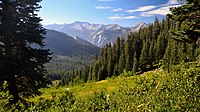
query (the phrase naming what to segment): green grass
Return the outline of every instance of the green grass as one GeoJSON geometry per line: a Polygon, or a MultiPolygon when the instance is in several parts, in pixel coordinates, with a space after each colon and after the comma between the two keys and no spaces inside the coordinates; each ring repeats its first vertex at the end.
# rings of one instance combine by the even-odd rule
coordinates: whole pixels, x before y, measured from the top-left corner
{"type": "Polygon", "coordinates": [[[161,74],[165,74],[165,72],[159,70],[156,70],[152,71],[146,72],[138,76],[124,77],[121,76],[113,78],[108,78],[108,79],[96,82],[92,82],[75,85],[73,85],[62,87],[55,87],[56,83],[54,81],[53,84],[54,84],[52,87],[48,88],[41,89],[42,94],[41,95],[34,98],[30,98],[29,101],[33,102],[37,102],[42,99],[45,100],[51,100],[53,95],[60,96],[64,95],[67,90],[65,89],[69,88],[69,91],[73,93],[78,99],[83,99],[87,98],[95,93],[101,93],[102,91],[106,92],[111,93],[119,89],[120,89],[121,85],[125,82],[126,82],[127,86],[133,86],[136,77],[150,77],[153,75],[157,74],[157,75],[161,74]]]}
{"type": "MultiPolygon", "coordinates": [[[[12,111],[16,111],[16,107],[20,109],[17,111],[34,111],[32,112],[39,111],[45,112],[52,111],[61,112],[65,111],[74,112],[94,112],[109,111],[113,112],[120,111],[118,112],[145,111],[192,111],[196,112],[200,110],[200,99],[199,101],[200,93],[200,68],[197,64],[189,63],[188,64],[178,65],[173,67],[170,71],[170,73],[167,73],[161,70],[157,70],[146,72],[142,74],[129,77],[122,77],[125,76],[130,76],[131,72],[121,74],[121,76],[115,78],[111,78],[97,82],[93,82],[76,85],[65,87],[60,87],[56,88],[55,86],[48,88],[41,89],[42,95],[28,100],[35,103],[31,105],[26,108],[22,105],[13,106],[12,111]],[[66,90],[66,88],[70,88],[70,90],[66,90]]],[[[0,111],[5,111],[4,108],[0,108],[0,111]]],[[[5,106],[4,102],[0,103],[5,106]]]]}

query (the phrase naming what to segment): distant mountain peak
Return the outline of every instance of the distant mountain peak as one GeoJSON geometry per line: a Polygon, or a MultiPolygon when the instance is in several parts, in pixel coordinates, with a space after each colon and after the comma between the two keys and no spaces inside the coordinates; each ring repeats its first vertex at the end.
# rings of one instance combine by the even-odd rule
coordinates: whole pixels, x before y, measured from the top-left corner
{"type": "Polygon", "coordinates": [[[139,27],[143,26],[145,26],[149,25],[143,22],[140,23],[136,26],[141,26],[139,27]]]}
{"type": "Polygon", "coordinates": [[[133,32],[138,31],[142,28],[147,27],[149,25],[144,22],[142,22],[140,23],[134,27],[131,28],[131,29],[133,32]]]}
{"type": "Polygon", "coordinates": [[[117,24],[110,24],[106,26],[107,29],[114,30],[121,29],[123,27],[117,24]]]}
{"type": "Polygon", "coordinates": [[[87,22],[76,21],[72,23],[70,24],[91,24],[87,22]]]}

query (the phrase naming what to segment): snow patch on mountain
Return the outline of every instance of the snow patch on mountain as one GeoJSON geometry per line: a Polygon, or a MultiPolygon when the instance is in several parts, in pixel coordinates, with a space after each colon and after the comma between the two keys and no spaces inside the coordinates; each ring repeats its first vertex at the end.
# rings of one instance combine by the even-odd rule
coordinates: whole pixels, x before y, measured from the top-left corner
{"type": "Polygon", "coordinates": [[[67,24],[55,24],[43,26],[47,29],[50,29],[55,30],[61,32],[63,32],[73,37],[75,37],[76,40],[77,38],[77,37],[85,40],[99,47],[103,47],[107,44],[109,43],[113,44],[115,41],[117,37],[125,37],[131,32],[139,31],[140,28],[143,28],[147,26],[147,24],[143,22],[139,24],[134,27],[129,28],[120,26],[121,25],[114,24],[110,24],[106,25],[102,24],[93,24],[86,22],[80,22],[78,21],[73,23],[67,24]]]}

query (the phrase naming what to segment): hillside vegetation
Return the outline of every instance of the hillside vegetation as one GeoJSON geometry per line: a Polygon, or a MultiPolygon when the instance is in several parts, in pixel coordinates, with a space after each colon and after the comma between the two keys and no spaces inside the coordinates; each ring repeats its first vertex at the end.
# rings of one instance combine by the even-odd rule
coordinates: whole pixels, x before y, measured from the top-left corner
{"type": "Polygon", "coordinates": [[[46,45],[46,48],[50,49],[51,52],[53,52],[53,55],[71,56],[87,56],[98,55],[100,50],[100,48],[84,40],[77,37],[76,38],[76,39],[68,35],[67,34],[52,30],[47,30],[45,41],[46,45]]]}
{"type": "Polygon", "coordinates": [[[84,66],[88,66],[92,64],[95,58],[95,56],[89,55],[91,56],[87,55],[89,56],[81,55],[83,56],[54,56],[49,63],[46,64],[47,69],[47,73],[46,77],[47,76],[52,80],[61,80],[61,77],[69,76],[69,72],[74,70],[75,69],[80,69],[86,67],[84,66]]]}
{"type": "MultiPolygon", "coordinates": [[[[200,76],[200,67],[195,63],[189,63],[175,66],[171,69],[171,73],[167,73],[161,70],[156,70],[144,73],[144,74],[128,77],[124,77],[131,73],[123,73],[118,77],[105,80],[97,82],[85,83],[83,84],[65,87],[53,87],[42,89],[42,95],[38,97],[28,100],[34,102],[34,105],[29,104],[28,109],[29,110],[25,110],[25,106],[21,104],[17,104],[13,109],[19,108],[19,110],[26,111],[52,111],[50,110],[59,111],[72,111],[70,112],[79,111],[83,112],[94,111],[198,111],[200,106],[199,94],[200,90],[200,82],[199,84],[200,76]]],[[[1,93],[1,111],[5,111],[7,102],[6,98],[7,94],[5,93],[1,93]]]]}

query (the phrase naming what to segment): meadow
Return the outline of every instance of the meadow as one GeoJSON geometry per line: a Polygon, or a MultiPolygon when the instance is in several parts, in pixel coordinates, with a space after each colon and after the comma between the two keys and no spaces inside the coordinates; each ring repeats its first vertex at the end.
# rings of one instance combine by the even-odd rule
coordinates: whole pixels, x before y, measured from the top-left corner
{"type": "Polygon", "coordinates": [[[186,63],[188,64],[177,65],[172,68],[170,73],[165,72],[161,69],[150,71],[139,75],[135,75],[130,77],[125,77],[132,74],[131,72],[127,73],[122,73],[119,77],[111,78],[97,82],[90,82],[81,84],[65,86],[66,87],[58,87],[55,85],[59,82],[54,82],[54,85],[48,88],[41,89],[42,94],[39,96],[33,98],[29,98],[28,101],[33,103],[29,103],[28,106],[21,103],[14,105],[13,104],[13,108],[6,108],[6,102],[9,103],[6,99],[5,93],[3,98],[1,92],[1,107],[0,111],[38,111],[42,111],[46,112],[50,111],[61,112],[69,111],[74,112],[105,111],[125,111],[127,112],[138,111],[199,111],[200,109],[200,85],[199,81],[200,77],[200,70],[198,65],[194,63],[186,63]]]}

